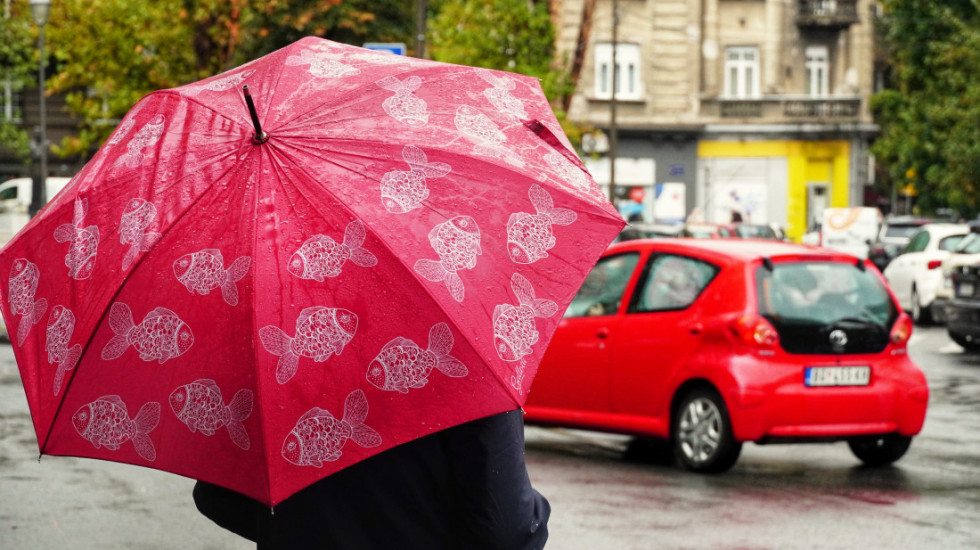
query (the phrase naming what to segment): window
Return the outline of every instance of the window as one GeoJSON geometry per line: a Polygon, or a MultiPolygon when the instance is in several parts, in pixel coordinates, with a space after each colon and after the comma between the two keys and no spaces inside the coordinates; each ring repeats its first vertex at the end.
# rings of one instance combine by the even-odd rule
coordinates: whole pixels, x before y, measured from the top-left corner
{"type": "Polygon", "coordinates": [[[758,49],[754,47],[728,47],[725,52],[725,96],[733,98],[754,98],[759,96],[759,68],[758,49]]]}
{"type": "MultiPolygon", "coordinates": [[[[640,60],[640,49],[638,44],[630,43],[617,43],[616,50],[616,63],[615,80],[617,81],[616,94],[617,99],[642,99],[640,60]]],[[[611,43],[597,43],[595,47],[595,97],[601,99],[608,99],[612,98],[613,73],[612,66],[613,48],[611,43]]]]}
{"type": "Polygon", "coordinates": [[[808,46],[805,51],[805,67],[807,82],[807,91],[810,96],[824,96],[828,95],[829,86],[828,82],[829,68],[829,61],[828,48],[825,46],[808,46]]]}
{"type": "Polygon", "coordinates": [[[647,269],[637,287],[642,290],[636,293],[630,308],[630,313],[643,313],[661,311],[673,311],[685,309],[691,305],[717,273],[719,268],[702,261],[678,255],[665,254],[654,256],[650,261],[647,269]]]}
{"type": "Polygon", "coordinates": [[[612,315],[617,312],[622,301],[624,292],[639,258],[639,253],[625,253],[600,259],[587,277],[580,289],[566,311],[564,317],[577,317],[607,315],[612,315]]]}

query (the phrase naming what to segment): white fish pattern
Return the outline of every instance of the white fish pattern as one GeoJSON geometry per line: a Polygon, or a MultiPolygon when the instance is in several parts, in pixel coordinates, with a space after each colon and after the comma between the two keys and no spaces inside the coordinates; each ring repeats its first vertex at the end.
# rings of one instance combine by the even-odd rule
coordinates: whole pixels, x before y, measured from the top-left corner
{"type": "Polygon", "coordinates": [[[535,317],[548,318],[558,312],[558,305],[552,300],[536,298],[533,287],[528,279],[516,272],[511,279],[511,287],[518,299],[519,305],[499,304],[495,307],[493,315],[493,329],[494,343],[499,357],[505,361],[511,362],[520,361],[515,374],[511,381],[512,386],[520,392],[522,388],[524,367],[524,357],[532,353],[531,347],[539,341],[539,333],[535,324],[535,317]]]}
{"type": "Polygon", "coordinates": [[[162,237],[161,233],[154,231],[149,231],[150,227],[154,225],[157,214],[157,209],[151,202],[138,198],[133,198],[128,202],[127,207],[121,217],[119,231],[121,244],[130,244],[131,248],[125,254],[122,261],[122,267],[124,271],[129,269],[139,254],[151,250],[162,237]]]}
{"type": "Polygon", "coordinates": [[[356,334],[358,318],[353,312],[340,308],[330,308],[322,306],[314,306],[302,310],[296,322],[295,336],[291,337],[278,327],[271,325],[264,326],[259,332],[260,340],[267,351],[280,357],[277,365],[276,378],[278,383],[285,384],[296,374],[300,357],[308,357],[317,362],[323,362],[333,355],[339,355],[356,334]]]}
{"type": "Polygon", "coordinates": [[[515,81],[510,78],[485,71],[479,71],[479,75],[494,87],[485,90],[483,94],[498,111],[507,116],[519,120],[524,120],[528,118],[524,107],[523,101],[513,96],[511,93],[516,87],[515,81]]]}
{"type": "Polygon", "coordinates": [[[246,389],[239,390],[227,405],[223,401],[221,390],[212,379],[200,379],[177,388],[169,395],[169,403],[177,418],[187,426],[192,433],[199,431],[204,435],[211,436],[220,428],[226,428],[233,443],[243,450],[250,450],[250,439],[243,423],[250,415],[253,409],[253,393],[246,389]]]}
{"type": "Polygon", "coordinates": [[[600,198],[605,197],[599,188],[583,170],[573,164],[561,154],[553,151],[543,157],[545,161],[559,177],[560,182],[574,189],[600,198]]]}
{"type": "Polygon", "coordinates": [[[204,91],[215,92],[224,92],[238,87],[245,79],[253,74],[255,70],[245,70],[240,72],[221,77],[210,81],[205,84],[185,86],[179,89],[182,95],[189,96],[197,95],[204,91]]]}
{"type": "Polygon", "coordinates": [[[422,201],[428,198],[430,192],[426,184],[427,178],[442,178],[451,171],[451,166],[445,163],[437,162],[429,163],[426,154],[416,146],[408,145],[403,150],[402,155],[410,170],[406,171],[396,170],[388,172],[381,179],[381,190],[382,204],[389,213],[400,214],[409,212],[421,206],[422,201]]]}
{"type": "Polygon", "coordinates": [[[116,335],[106,344],[101,353],[102,360],[110,360],[118,358],[132,345],[138,351],[142,360],[147,361],[157,360],[161,364],[172,358],[182,356],[194,344],[194,336],[191,328],[172,311],[162,307],[158,307],[148,313],[139,325],[135,325],[130,308],[125,303],[117,302],[110,307],[109,325],[116,335]]]}
{"type": "Polygon", "coordinates": [[[325,52],[316,52],[312,50],[302,50],[299,56],[292,55],[287,58],[286,63],[287,66],[298,66],[309,65],[309,71],[312,76],[320,78],[332,78],[356,75],[361,72],[358,68],[342,63],[336,59],[341,57],[325,52]]]}
{"type": "Polygon", "coordinates": [[[119,162],[123,163],[130,168],[137,168],[142,164],[145,158],[144,149],[153,145],[160,140],[164,133],[166,120],[163,115],[158,114],[149,122],[140,129],[136,134],[127,144],[127,152],[121,156],[119,162]]]}
{"type": "Polygon", "coordinates": [[[573,223],[577,218],[577,214],[572,210],[555,207],[551,195],[539,185],[533,184],[529,190],[529,197],[536,210],[535,214],[523,212],[511,214],[506,227],[509,252],[512,261],[521,264],[530,264],[547,257],[548,251],[555,246],[556,242],[552,227],[554,223],[563,226],[573,223]]]}
{"type": "Polygon", "coordinates": [[[331,237],[320,234],[314,236],[307,240],[292,256],[286,270],[298,278],[323,282],[325,277],[338,277],[348,259],[356,265],[363,267],[372,267],[377,264],[377,258],[370,252],[362,247],[367,234],[363,225],[359,220],[354,220],[347,225],[343,243],[337,243],[331,237]]]}
{"type": "Polygon", "coordinates": [[[96,449],[103,447],[114,451],[119,449],[124,442],[132,441],[136,451],[146,461],[154,461],[157,455],[153,443],[148,434],[156,428],[159,422],[161,406],[159,402],[146,402],[134,418],[129,418],[127,407],[118,395],[107,395],[99,398],[79,408],[72,417],[72,422],[77,432],[85,439],[92,443],[96,449]]]}
{"type": "Polygon", "coordinates": [[[382,107],[387,114],[399,121],[413,127],[425,126],[428,121],[427,102],[412,94],[422,85],[422,79],[417,76],[408,77],[403,81],[393,76],[390,76],[375,82],[379,86],[396,94],[384,100],[382,107]]]}
{"type": "Polygon", "coordinates": [[[504,146],[507,139],[505,134],[500,129],[489,117],[479,110],[469,105],[462,105],[457,108],[453,122],[460,133],[475,144],[473,152],[479,155],[498,158],[514,166],[523,167],[525,161],[504,146]]]}
{"type": "Polygon", "coordinates": [[[76,198],[74,202],[73,222],[61,225],[55,230],[54,235],[55,240],[60,243],[71,242],[71,246],[65,258],[65,264],[68,268],[69,276],[77,280],[82,280],[90,278],[95,266],[100,238],[99,228],[95,225],[84,227],[84,219],[88,211],[88,200],[83,198],[76,198]]]}
{"type": "Polygon", "coordinates": [[[61,391],[64,378],[66,373],[74,369],[80,357],[82,349],[80,344],[69,346],[75,326],[76,320],[72,311],[61,305],[53,307],[47,326],[45,349],[47,351],[49,363],[58,365],[53,382],[53,393],[56,397],[61,391]]]}
{"type": "Polygon", "coordinates": [[[47,309],[47,299],[34,300],[40,276],[40,270],[36,265],[24,258],[19,258],[13,263],[8,284],[8,298],[11,308],[11,314],[21,315],[16,332],[18,345],[22,345],[33,325],[40,321],[47,309]]]}
{"type": "Polygon", "coordinates": [[[361,447],[370,448],[379,446],[382,442],[382,438],[375,430],[364,424],[369,411],[369,407],[364,391],[357,389],[346,397],[343,418],[338,420],[326,410],[316,407],[312,408],[299,419],[284,441],[281,453],[285,460],[297,466],[307,466],[322,467],[324,462],[337,461],[342,455],[342,451],[348,440],[352,440],[361,447]]]}
{"type": "Polygon", "coordinates": [[[465,290],[462,280],[456,272],[462,269],[472,269],[477,264],[477,256],[482,254],[480,231],[474,219],[470,216],[460,215],[435,226],[428,235],[431,244],[441,260],[419,259],[414,266],[414,270],[428,281],[439,282],[444,281],[452,297],[458,302],[463,302],[465,290]]]}
{"type": "Polygon", "coordinates": [[[428,348],[424,350],[411,340],[403,337],[397,337],[388,342],[368,367],[367,380],[376,387],[383,390],[406,393],[411,389],[425,387],[433,368],[450,377],[464,377],[468,375],[468,368],[457,359],[448,354],[452,351],[454,343],[452,332],[445,322],[435,324],[430,330],[428,348]]]}
{"type": "Polygon", "coordinates": [[[216,288],[220,288],[224,301],[231,306],[237,306],[239,299],[237,283],[246,275],[251,264],[251,258],[247,256],[242,256],[236,259],[229,268],[224,269],[224,262],[221,252],[216,249],[207,249],[184,255],[174,262],[173,269],[177,280],[186,287],[189,292],[207,295],[216,288]]]}

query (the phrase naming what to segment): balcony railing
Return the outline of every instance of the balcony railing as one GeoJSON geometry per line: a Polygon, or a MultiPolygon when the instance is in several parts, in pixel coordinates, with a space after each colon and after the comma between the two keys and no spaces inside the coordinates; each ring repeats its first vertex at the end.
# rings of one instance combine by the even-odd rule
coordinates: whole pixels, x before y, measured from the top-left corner
{"type": "Polygon", "coordinates": [[[846,27],[859,21],[857,6],[857,0],[799,0],[796,21],[797,25],[801,27],[830,28],[841,28],[846,27]]]}
{"type": "Polygon", "coordinates": [[[805,97],[801,96],[767,96],[757,99],[740,99],[706,98],[701,100],[702,116],[729,120],[736,119],[758,119],[751,122],[766,123],[825,122],[857,122],[861,114],[861,98],[856,96],[805,97]]]}

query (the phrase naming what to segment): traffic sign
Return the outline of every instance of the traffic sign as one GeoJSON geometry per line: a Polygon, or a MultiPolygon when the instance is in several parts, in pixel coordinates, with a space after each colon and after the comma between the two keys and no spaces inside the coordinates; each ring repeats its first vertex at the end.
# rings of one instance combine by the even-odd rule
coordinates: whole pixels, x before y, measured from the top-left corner
{"type": "Polygon", "coordinates": [[[405,43],[364,43],[363,47],[367,49],[392,53],[398,55],[405,55],[407,50],[405,43]]]}

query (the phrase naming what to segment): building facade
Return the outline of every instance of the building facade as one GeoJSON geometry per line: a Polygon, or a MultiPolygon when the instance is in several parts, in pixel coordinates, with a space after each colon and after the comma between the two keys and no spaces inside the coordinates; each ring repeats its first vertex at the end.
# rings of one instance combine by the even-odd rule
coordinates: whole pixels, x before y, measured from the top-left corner
{"type": "Polygon", "coordinates": [[[778,223],[790,237],[799,238],[826,207],[861,205],[872,176],[867,146],[877,131],[867,103],[874,86],[874,0],[555,0],[553,4],[558,30],[557,51],[578,81],[568,106],[569,119],[597,129],[597,134],[582,142],[595,180],[606,186],[614,176],[616,203],[637,209],[645,221],[673,221],[681,213],[724,224],[736,217],[755,223],[778,223]]]}

